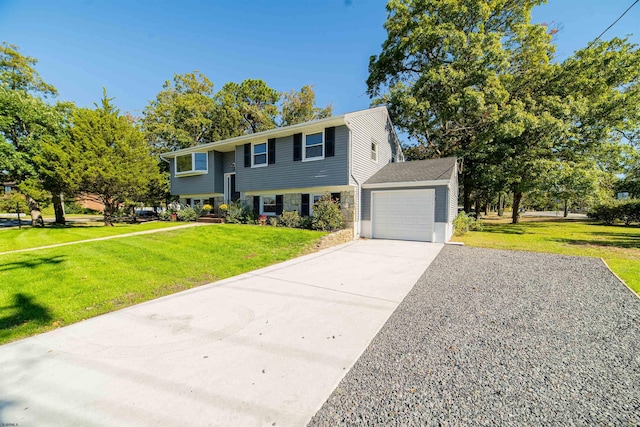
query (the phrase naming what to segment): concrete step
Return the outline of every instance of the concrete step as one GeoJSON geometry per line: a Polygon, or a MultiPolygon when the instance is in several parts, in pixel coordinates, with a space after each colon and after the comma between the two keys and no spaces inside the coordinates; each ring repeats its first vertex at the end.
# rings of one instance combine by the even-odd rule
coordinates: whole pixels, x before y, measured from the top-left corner
{"type": "Polygon", "coordinates": [[[197,222],[206,223],[224,223],[224,218],[215,217],[207,216],[203,216],[199,218],[198,217],[197,222]]]}

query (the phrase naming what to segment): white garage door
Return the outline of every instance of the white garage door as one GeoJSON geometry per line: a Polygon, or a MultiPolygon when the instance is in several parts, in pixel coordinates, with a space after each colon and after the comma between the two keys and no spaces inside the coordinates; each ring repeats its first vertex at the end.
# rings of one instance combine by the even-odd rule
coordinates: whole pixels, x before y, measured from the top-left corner
{"type": "Polygon", "coordinates": [[[405,240],[433,241],[434,221],[435,190],[431,189],[422,190],[406,190],[373,192],[371,216],[372,222],[372,238],[405,240]]]}

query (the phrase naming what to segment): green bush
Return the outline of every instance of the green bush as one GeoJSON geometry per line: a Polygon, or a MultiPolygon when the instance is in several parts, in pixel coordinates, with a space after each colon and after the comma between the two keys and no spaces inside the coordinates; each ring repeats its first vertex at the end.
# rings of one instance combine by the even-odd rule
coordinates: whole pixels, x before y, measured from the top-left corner
{"type": "Polygon", "coordinates": [[[228,223],[245,224],[252,223],[256,223],[257,216],[253,209],[249,205],[239,200],[229,204],[225,220],[228,223]]]}
{"type": "Polygon", "coordinates": [[[344,222],[339,206],[331,198],[330,194],[326,193],[320,199],[313,207],[313,213],[311,221],[311,227],[314,230],[329,231],[335,231],[343,228],[344,222]]]}
{"type": "Polygon", "coordinates": [[[29,209],[24,196],[20,194],[15,192],[11,192],[0,197],[0,212],[12,213],[16,212],[17,205],[21,213],[29,213],[29,209]]]}
{"type": "Polygon", "coordinates": [[[607,225],[612,225],[616,220],[624,222],[627,226],[633,223],[640,223],[640,200],[636,199],[625,201],[618,201],[610,203],[601,204],[593,207],[587,214],[589,218],[602,222],[607,225]]]}
{"type": "Polygon", "coordinates": [[[279,218],[278,222],[278,226],[293,228],[300,228],[302,223],[302,218],[297,211],[283,211],[279,218]]]}
{"type": "Polygon", "coordinates": [[[193,208],[189,206],[183,206],[177,213],[177,219],[180,221],[196,221],[199,216],[199,210],[193,208]]]}
{"type": "Polygon", "coordinates": [[[454,235],[459,236],[464,234],[469,231],[482,231],[484,228],[483,224],[481,220],[477,220],[471,216],[468,215],[464,212],[460,212],[457,216],[453,221],[454,235]]]}

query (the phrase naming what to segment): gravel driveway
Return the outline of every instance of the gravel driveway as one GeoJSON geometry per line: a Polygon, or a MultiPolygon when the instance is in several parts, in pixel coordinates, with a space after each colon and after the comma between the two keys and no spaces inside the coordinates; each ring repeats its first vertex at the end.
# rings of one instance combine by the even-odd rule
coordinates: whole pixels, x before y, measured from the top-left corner
{"type": "Polygon", "coordinates": [[[311,421],[310,425],[550,425],[640,425],[640,300],[613,276],[600,259],[450,246],[446,246],[394,313],[357,362],[311,421]]]}

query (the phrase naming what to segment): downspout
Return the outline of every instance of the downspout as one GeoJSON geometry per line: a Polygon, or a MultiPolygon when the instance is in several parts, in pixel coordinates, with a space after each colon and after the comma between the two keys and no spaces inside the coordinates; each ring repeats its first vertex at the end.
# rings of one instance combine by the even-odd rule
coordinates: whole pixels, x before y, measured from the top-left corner
{"type": "Polygon", "coordinates": [[[353,131],[346,116],[345,116],[345,124],[349,131],[348,144],[349,166],[349,174],[350,176],[356,184],[357,192],[357,202],[356,206],[357,210],[357,218],[354,218],[356,226],[356,228],[354,231],[354,238],[360,237],[361,231],[362,201],[361,188],[361,184],[353,174],[353,155],[352,137],[353,131]]]}

